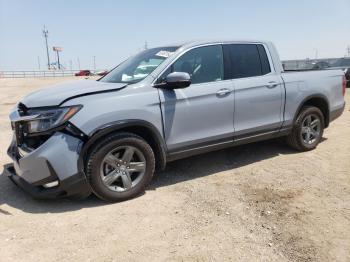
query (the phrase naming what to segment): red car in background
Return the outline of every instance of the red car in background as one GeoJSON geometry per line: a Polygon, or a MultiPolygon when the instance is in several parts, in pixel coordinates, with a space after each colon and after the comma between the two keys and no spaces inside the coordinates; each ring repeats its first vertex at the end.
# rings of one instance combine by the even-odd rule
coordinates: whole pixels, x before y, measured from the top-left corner
{"type": "Polygon", "coordinates": [[[88,76],[92,75],[91,71],[89,70],[82,70],[78,72],[74,75],[77,76],[88,76]]]}

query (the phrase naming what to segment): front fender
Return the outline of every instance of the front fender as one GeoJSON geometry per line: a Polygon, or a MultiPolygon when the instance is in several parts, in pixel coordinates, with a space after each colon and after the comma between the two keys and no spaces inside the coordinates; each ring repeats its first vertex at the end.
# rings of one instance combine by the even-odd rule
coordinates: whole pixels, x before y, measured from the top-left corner
{"type": "MultiPolygon", "coordinates": [[[[142,128],[148,132],[152,137],[153,146],[151,145],[155,152],[158,161],[157,165],[162,171],[166,165],[166,153],[167,151],[166,144],[163,138],[160,133],[154,125],[144,120],[128,119],[129,120],[124,120],[112,122],[98,127],[91,132],[88,136],[87,142],[83,146],[79,158],[78,165],[80,170],[85,170],[84,164],[87,156],[91,147],[97,142],[104,137],[112,133],[125,130],[132,132],[138,128],[142,128]]],[[[144,136],[136,132],[134,132],[142,137],[144,136]]],[[[146,141],[149,143],[151,141],[146,141]]]]}

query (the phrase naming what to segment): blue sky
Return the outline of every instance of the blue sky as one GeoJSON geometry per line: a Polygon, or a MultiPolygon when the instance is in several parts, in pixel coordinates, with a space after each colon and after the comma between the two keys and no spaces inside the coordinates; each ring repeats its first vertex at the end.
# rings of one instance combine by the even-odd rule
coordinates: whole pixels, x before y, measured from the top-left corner
{"type": "MultiPolygon", "coordinates": [[[[308,58],[321,57],[338,57],[346,55],[346,46],[350,45],[350,0],[244,0],[193,1],[189,0],[166,1],[152,0],[145,1],[127,0],[122,1],[102,0],[98,1],[86,0],[65,1],[31,0],[0,0],[0,70],[25,70],[38,69],[38,55],[41,63],[41,68],[45,67],[46,56],[44,41],[41,31],[45,23],[49,31],[49,44],[52,49],[53,45],[64,47],[60,59],[68,68],[71,60],[74,69],[78,68],[77,61],[79,56],[81,68],[93,68],[93,56],[95,56],[97,68],[110,68],[142,48],[146,40],[149,47],[194,39],[230,38],[235,39],[245,38],[270,40],[274,42],[282,59],[308,58]]],[[[50,50],[51,60],[55,59],[54,52],[50,50]]]]}

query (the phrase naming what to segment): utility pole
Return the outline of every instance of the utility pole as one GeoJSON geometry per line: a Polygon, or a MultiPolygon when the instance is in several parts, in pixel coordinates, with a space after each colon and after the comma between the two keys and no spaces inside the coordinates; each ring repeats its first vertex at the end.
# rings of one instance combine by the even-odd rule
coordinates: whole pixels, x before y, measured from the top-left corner
{"type": "Polygon", "coordinates": [[[319,59],[318,58],[318,50],[319,49],[315,48],[315,60],[319,59]]]}
{"type": "Polygon", "coordinates": [[[47,29],[46,29],[44,25],[44,28],[42,32],[43,33],[43,37],[45,38],[46,47],[47,59],[48,70],[50,70],[50,60],[49,53],[48,42],[47,37],[48,39],[48,33],[49,33],[47,29]]]}
{"type": "Polygon", "coordinates": [[[147,41],[145,41],[144,48],[146,51],[148,49],[148,45],[147,41]]]}
{"type": "Polygon", "coordinates": [[[40,58],[41,57],[37,56],[38,64],[38,69],[40,70],[41,69],[40,62],[40,58]]]}
{"type": "Polygon", "coordinates": [[[347,48],[347,56],[350,57],[350,44],[347,48]]]}
{"type": "Polygon", "coordinates": [[[60,66],[59,53],[58,49],[57,51],[56,49],[58,63],[58,69],[61,69],[60,66]]]}
{"type": "Polygon", "coordinates": [[[80,60],[78,56],[77,58],[77,62],[79,71],[81,69],[80,66],[80,60]]]}
{"type": "Polygon", "coordinates": [[[93,56],[93,61],[94,69],[96,72],[96,56],[93,56]]]}

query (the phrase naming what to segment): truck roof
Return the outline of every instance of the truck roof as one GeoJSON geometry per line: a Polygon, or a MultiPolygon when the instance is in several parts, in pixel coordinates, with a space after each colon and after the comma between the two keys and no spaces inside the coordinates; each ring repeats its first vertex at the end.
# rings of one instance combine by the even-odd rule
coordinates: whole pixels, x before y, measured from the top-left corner
{"type": "Polygon", "coordinates": [[[206,40],[198,40],[186,41],[174,43],[167,46],[173,46],[186,47],[186,48],[194,46],[219,43],[225,44],[224,43],[268,43],[270,42],[268,41],[248,39],[208,39],[206,40]]]}
{"type": "Polygon", "coordinates": [[[166,46],[174,46],[179,47],[177,51],[175,52],[181,52],[184,50],[189,49],[193,47],[204,45],[213,44],[222,44],[237,43],[262,44],[266,45],[269,52],[271,56],[271,61],[276,72],[283,72],[283,68],[279,56],[275,47],[271,41],[256,40],[250,39],[212,39],[208,40],[200,40],[186,41],[178,43],[173,43],[173,45],[163,45],[163,47],[166,46]]]}

